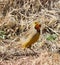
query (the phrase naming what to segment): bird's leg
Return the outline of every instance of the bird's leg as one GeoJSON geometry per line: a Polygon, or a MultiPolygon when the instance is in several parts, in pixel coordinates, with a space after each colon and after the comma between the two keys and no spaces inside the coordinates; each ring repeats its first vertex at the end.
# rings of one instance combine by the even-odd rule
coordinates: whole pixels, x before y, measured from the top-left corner
{"type": "Polygon", "coordinates": [[[33,51],[35,55],[39,56],[37,52],[35,52],[32,48],[28,48],[33,51]]]}
{"type": "Polygon", "coordinates": [[[27,48],[24,49],[25,53],[25,56],[28,55],[27,52],[27,48]]]}

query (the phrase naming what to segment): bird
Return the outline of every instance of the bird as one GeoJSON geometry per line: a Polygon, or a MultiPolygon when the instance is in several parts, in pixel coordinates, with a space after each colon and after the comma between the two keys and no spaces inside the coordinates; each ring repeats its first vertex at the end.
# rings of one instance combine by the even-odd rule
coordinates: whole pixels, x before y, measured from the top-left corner
{"type": "Polygon", "coordinates": [[[32,45],[37,42],[40,36],[40,30],[41,24],[37,21],[38,22],[33,22],[32,24],[32,28],[30,29],[29,34],[27,37],[27,38],[23,44],[22,42],[22,47],[23,49],[30,48],[31,48],[32,45]]]}
{"type": "Polygon", "coordinates": [[[31,28],[27,31],[26,32],[22,38],[20,40],[15,46],[15,48],[19,48],[21,51],[21,49],[25,51],[28,49],[32,51],[32,52],[38,56],[37,52],[35,51],[31,48],[33,44],[34,44],[39,40],[40,36],[40,31],[41,25],[39,21],[33,21],[35,22],[31,22],[31,28]]]}

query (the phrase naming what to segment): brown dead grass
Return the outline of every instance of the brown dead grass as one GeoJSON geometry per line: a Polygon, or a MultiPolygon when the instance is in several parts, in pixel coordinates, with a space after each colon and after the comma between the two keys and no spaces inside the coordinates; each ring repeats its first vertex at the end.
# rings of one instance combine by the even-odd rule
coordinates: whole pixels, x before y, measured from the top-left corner
{"type": "Polygon", "coordinates": [[[6,37],[7,39],[2,40],[1,38],[0,43],[0,65],[60,65],[60,54],[56,53],[60,50],[60,0],[1,0],[0,3],[0,30],[4,30],[2,31],[6,32],[6,37]],[[22,36],[24,37],[27,32],[28,30],[29,32],[31,25],[29,24],[33,21],[39,21],[41,24],[41,35],[39,40],[36,45],[33,46],[37,46],[34,49],[37,53],[39,56],[38,56],[34,54],[29,50],[28,49],[26,50],[25,51],[15,47],[15,44],[19,43],[22,36]],[[44,36],[48,35],[46,34],[51,34],[49,33],[53,33],[57,35],[57,36],[56,40],[52,41],[47,41],[46,39],[46,42],[44,36]],[[42,43],[43,47],[39,47],[39,44],[42,43]],[[43,30],[45,29],[47,28],[48,33],[43,30]],[[17,33],[18,28],[20,30],[18,34],[17,33]],[[53,32],[48,31],[50,30],[53,32]],[[43,44],[46,43],[48,44],[43,44]],[[41,50],[42,49],[44,50],[41,50]]]}
{"type": "Polygon", "coordinates": [[[47,52],[46,50],[42,52],[39,54],[39,57],[33,56],[24,56],[17,59],[15,60],[11,60],[13,59],[8,60],[0,61],[0,65],[60,65],[60,54],[56,53],[55,54],[53,53],[47,52]]]}

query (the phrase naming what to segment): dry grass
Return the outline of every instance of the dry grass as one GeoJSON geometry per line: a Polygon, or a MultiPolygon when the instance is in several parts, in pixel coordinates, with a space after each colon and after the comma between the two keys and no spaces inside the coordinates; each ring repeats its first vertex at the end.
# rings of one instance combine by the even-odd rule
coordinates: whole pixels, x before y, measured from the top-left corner
{"type": "Polygon", "coordinates": [[[60,63],[59,59],[60,61],[59,54],[56,52],[60,52],[60,0],[1,0],[0,3],[0,31],[2,31],[6,34],[0,35],[2,36],[2,39],[0,39],[0,57],[1,63],[0,65],[5,65],[5,63],[9,65],[11,64],[12,65],[30,65],[28,64],[33,65],[58,65],[60,64],[59,61],[60,63]],[[27,36],[24,34],[28,34],[28,32],[30,29],[31,27],[32,29],[31,23],[34,21],[39,21],[41,25],[40,32],[40,37],[38,41],[32,46],[33,50],[39,54],[39,57],[35,58],[37,57],[33,55],[36,55],[30,50],[29,49],[23,50],[20,48],[15,47],[18,45],[19,45],[20,42],[22,38],[24,38],[27,36]],[[46,39],[49,35],[53,35],[51,36],[55,35],[55,37],[47,39],[46,39]],[[14,59],[16,55],[18,59],[18,57],[21,59],[16,60],[16,63],[14,59]],[[5,61],[1,61],[8,58],[10,60],[5,61]],[[40,44],[42,44],[42,48],[41,46],[40,44]],[[50,55],[49,53],[51,53],[51,57],[50,55]],[[5,37],[3,36],[5,35],[5,37]],[[45,59],[46,57],[46,61],[45,59]],[[12,62],[11,60],[12,58],[12,62]],[[28,59],[28,63],[27,61],[28,59]],[[27,55],[29,56],[26,56],[27,55]],[[31,56],[32,55],[34,56],[31,56]],[[24,58],[21,58],[22,57],[24,58]],[[45,61],[42,61],[43,60],[45,61]],[[19,64],[16,64],[17,63],[19,64]],[[47,64],[44,64],[45,63],[47,64]]]}
{"type": "Polygon", "coordinates": [[[60,63],[60,55],[56,53],[52,53],[48,52],[45,50],[46,51],[42,51],[39,55],[39,57],[33,56],[24,56],[20,58],[21,57],[16,58],[16,60],[11,59],[9,60],[0,61],[0,65],[59,65],[60,63]]]}

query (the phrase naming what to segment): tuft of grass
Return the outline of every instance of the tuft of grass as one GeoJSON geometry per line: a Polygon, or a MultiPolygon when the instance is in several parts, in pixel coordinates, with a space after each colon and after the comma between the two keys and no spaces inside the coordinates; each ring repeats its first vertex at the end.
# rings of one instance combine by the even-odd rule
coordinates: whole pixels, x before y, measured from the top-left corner
{"type": "Polygon", "coordinates": [[[55,34],[50,35],[52,34],[48,34],[46,38],[48,41],[51,41],[56,39],[57,37],[57,35],[55,34]]]}
{"type": "Polygon", "coordinates": [[[5,39],[5,32],[0,30],[0,39],[5,39]]]}

